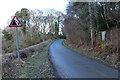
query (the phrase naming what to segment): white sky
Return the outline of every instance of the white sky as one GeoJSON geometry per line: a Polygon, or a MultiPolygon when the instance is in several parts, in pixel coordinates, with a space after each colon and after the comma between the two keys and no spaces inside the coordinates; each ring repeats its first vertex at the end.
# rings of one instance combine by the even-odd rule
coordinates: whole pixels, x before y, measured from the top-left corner
{"type": "Polygon", "coordinates": [[[61,11],[64,13],[65,13],[65,9],[67,4],[68,4],[68,1],[66,0],[1,0],[0,3],[0,28],[3,29],[5,28],[3,27],[6,27],[8,23],[11,23],[7,20],[9,20],[11,16],[14,16],[15,12],[19,11],[23,8],[26,8],[30,10],[33,9],[41,9],[39,10],[43,9],[42,10],[49,8],[52,8],[56,10],[61,11]]]}

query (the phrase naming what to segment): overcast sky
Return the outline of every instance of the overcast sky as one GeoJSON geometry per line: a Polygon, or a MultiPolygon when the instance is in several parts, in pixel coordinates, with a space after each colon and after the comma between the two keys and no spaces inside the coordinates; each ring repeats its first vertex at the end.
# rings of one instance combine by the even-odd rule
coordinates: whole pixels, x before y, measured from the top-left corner
{"type": "Polygon", "coordinates": [[[22,7],[23,8],[26,8],[30,10],[33,9],[38,9],[43,10],[48,8],[52,8],[56,10],[61,11],[64,13],[65,13],[65,9],[67,4],[68,4],[68,1],[66,0],[1,0],[0,3],[0,28],[5,29],[3,28],[7,26],[7,23],[9,23],[8,18],[9,20],[12,15],[13,17],[16,11],[20,11],[22,7]]]}

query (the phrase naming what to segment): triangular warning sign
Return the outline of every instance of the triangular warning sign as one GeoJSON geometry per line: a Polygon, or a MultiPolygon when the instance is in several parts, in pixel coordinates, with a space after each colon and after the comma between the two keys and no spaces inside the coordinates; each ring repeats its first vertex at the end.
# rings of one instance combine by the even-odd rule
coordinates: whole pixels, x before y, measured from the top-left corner
{"type": "Polygon", "coordinates": [[[10,27],[22,27],[22,25],[18,18],[15,16],[14,16],[9,26],[10,27]]]}

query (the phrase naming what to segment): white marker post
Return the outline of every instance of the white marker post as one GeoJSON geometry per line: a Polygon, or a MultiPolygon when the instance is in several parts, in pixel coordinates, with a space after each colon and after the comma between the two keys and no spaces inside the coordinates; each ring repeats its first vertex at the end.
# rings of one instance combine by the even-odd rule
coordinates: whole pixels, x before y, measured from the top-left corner
{"type": "Polygon", "coordinates": [[[19,49],[19,38],[18,31],[18,27],[22,27],[22,25],[18,18],[15,16],[14,16],[9,26],[10,27],[16,27],[16,46],[18,59],[18,62],[20,62],[20,58],[19,49]]]}

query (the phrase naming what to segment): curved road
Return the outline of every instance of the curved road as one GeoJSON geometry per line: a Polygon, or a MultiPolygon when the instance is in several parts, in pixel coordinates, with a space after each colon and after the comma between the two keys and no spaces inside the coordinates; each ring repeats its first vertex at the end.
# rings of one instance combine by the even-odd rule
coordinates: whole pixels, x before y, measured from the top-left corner
{"type": "Polygon", "coordinates": [[[96,62],[92,60],[78,54],[79,53],[74,52],[71,50],[62,45],[62,41],[65,39],[60,39],[56,41],[50,46],[50,54],[52,62],[57,71],[61,78],[118,78],[118,71],[108,67],[102,64],[96,62]]]}

